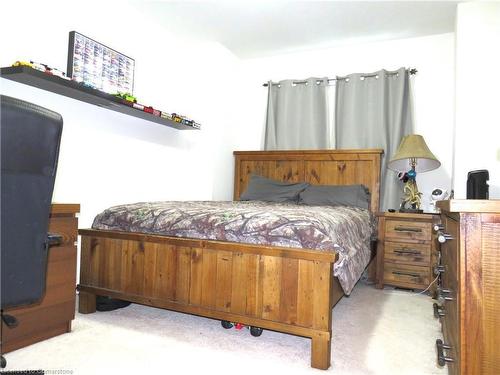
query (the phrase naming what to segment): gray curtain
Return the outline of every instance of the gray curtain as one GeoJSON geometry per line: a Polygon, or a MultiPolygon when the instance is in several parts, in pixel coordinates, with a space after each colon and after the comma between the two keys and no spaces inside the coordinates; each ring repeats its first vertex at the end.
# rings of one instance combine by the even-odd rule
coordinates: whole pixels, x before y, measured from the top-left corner
{"type": "Polygon", "coordinates": [[[299,82],[295,80],[285,80],[275,84],[269,83],[269,87],[264,150],[306,149],[322,149],[331,147],[329,131],[327,92],[328,78],[310,78],[299,82]]]}
{"type": "Polygon", "coordinates": [[[409,82],[409,73],[405,68],[392,72],[383,70],[370,74],[354,74],[344,77],[337,77],[336,98],[336,110],[335,125],[336,145],[338,149],[361,148],[384,148],[384,155],[382,159],[380,192],[381,196],[380,206],[382,210],[399,207],[402,195],[402,184],[398,179],[396,173],[387,169],[387,163],[396,151],[403,136],[413,133],[413,128],[409,82]]]}

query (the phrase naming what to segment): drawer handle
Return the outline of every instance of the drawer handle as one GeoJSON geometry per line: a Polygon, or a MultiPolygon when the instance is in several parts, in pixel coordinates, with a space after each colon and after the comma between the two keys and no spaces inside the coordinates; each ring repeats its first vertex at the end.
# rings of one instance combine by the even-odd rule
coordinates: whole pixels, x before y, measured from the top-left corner
{"type": "Polygon", "coordinates": [[[397,253],[395,254],[401,256],[404,255],[421,255],[421,252],[415,249],[405,248],[401,248],[399,249],[394,249],[394,253],[397,253]]]}
{"type": "Polygon", "coordinates": [[[451,294],[452,292],[452,290],[451,289],[447,289],[439,287],[438,286],[437,290],[439,294],[451,294]]]}
{"type": "Polygon", "coordinates": [[[434,267],[434,275],[439,276],[437,275],[441,275],[440,274],[445,272],[445,266],[441,265],[437,265],[439,266],[434,267]]]}
{"type": "Polygon", "coordinates": [[[63,241],[63,236],[59,234],[52,233],[48,233],[47,238],[47,242],[48,246],[60,245],[63,241]]]}
{"type": "Polygon", "coordinates": [[[445,308],[442,306],[440,306],[436,303],[433,304],[434,317],[437,318],[443,317],[446,315],[445,312],[445,308]]]}
{"type": "Polygon", "coordinates": [[[409,276],[415,278],[419,278],[421,276],[420,274],[410,273],[398,271],[393,271],[392,274],[400,276],[409,276]]]}
{"type": "Polygon", "coordinates": [[[438,300],[441,302],[451,301],[455,300],[455,298],[448,295],[453,293],[453,291],[449,289],[447,289],[437,288],[437,292],[438,300]]]}
{"type": "Polygon", "coordinates": [[[409,227],[401,226],[397,226],[393,229],[396,231],[407,232],[412,232],[421,233],[422,231],[422,229],[421,228],[409,227]]]}
{"type": "Polygon", "coordinates": [[[438,362],[439,366],[443,366],[448,362],[454,362],[454,359],[450,357],[445,356],[444,353],[444,349],[448,349],[447,350],[451,349],[451,346],[444,344],[442,340],[437,338],[436,343],[438,362]]]}

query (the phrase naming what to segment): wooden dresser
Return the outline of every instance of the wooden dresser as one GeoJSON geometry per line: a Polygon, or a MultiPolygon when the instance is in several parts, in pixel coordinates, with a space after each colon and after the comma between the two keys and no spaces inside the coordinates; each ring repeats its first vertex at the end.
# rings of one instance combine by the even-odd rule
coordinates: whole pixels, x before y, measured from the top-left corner
{"type": "Polygon", "coordinates": [[[13,308],[5,311],[14,316],[19,320],[19,325],[15,328],[10,329],[2,322],[1,338],[2,344],[2,353],[6,353],[46,339],[67,332],[71,331],[71,324],[75,314],[77,250],[76,246],[78,222],[76,215],[81,207],[77,204],[53,204],[50,215],[49,232],[63,235],[63,240],[61,245],[50,247],[49,252],[45,296],[39,304],[21,308],[13,308]]]}
{"type": "Polygon", "coordinates": [[[393,213],[386,212],[378,214],[377,273],[377,288],[383,288],[384,284],[413,289],[426,289],[433,279],[433,267],[437,263],[435,239],[432,233],[433,223],[440,217],[435,214],[393,213]]]}
{"type": "Polygon", "coordinates": [[[452,200],[437,203],[441,211],[441,227],[437,234],[441,243],[440,249],[440,263],[438,269],[440,273],[440,281],[437,295],[439,303],[434,305],[435,316],[441,318],[444,340],[436,340],[439,365],[448,365],[449,374],[472,375],[500,375],[500,200],[452,200]]]}

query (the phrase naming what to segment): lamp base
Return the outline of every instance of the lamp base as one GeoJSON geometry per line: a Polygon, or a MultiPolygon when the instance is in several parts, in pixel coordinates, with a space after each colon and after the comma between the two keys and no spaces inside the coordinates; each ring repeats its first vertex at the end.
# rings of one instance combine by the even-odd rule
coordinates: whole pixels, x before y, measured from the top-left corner
{"type": "Polygon", "coordinates": [[[421,209],[405,208],[400,208],[399,211],[401,213],[422,213],[425,212],[421,209]]]}

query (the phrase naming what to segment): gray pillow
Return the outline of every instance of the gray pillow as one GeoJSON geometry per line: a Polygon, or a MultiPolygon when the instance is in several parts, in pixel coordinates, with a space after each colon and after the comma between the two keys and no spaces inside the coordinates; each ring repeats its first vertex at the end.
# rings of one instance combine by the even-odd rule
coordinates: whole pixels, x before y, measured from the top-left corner
{"type": "Polygon", "coordinates": [[[308,187],[309,183],[285,183],[270,179],[257,175],[251,175],[251,177],[246,190],[240,195],[240,200],[244,201],[251,200],[257,200],[273,202],[290,202],[297,203],[298,199],[299,193],[308,187]]]}
{"type": "Polygon", "coordinates": [[[369,209],[370,205],[370,194],[368,189],[363,185],[311,185],[299,194],[299,204],[309,205],[352,206],[369,209]]]}

